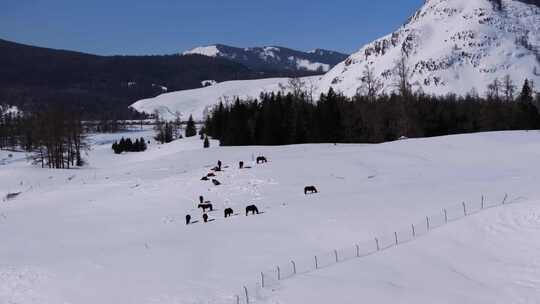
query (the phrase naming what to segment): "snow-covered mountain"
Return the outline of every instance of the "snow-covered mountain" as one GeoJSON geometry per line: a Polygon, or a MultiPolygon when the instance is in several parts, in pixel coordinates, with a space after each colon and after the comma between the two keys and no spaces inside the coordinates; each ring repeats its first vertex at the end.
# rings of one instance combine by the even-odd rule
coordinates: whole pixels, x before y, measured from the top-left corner
{"type": "Polygon", "coordinates": [[[396,81],[396,62],[404,56],[413,90],[422,90],[427,93],[438,94],[454,93],[465,94],[473,90],[483,95],[488,84],[509,75],[516,85],[521,85],[526,77],[540,84],[540,12],[539,1],[495,0],[426,0],[424,5],[398,30],[384,37],[366,45],[346,60],[339,64],[324,76],[320,84],[320,90],[324,91],[331,87],[348,95],[354,95],[362,85],[363,72],[368,66],[384,84],[383,90],[387,92],[394,90],[396,81]]]}
{"type": "MultiPolygon", "coordinates": [[[[353,96],[363,88],[363,74],[368,66],[383,85],[380,92],[389,93],[397,89],[396,64],[403,55],[413,91],[421,90],[429,94],[444,95],[450,93],[464,95],[474,91],[482,95],[486,92],[487,86],[497,78],[501,80],[508,74],[519,89],[526,77],[540,85],[540,7],[534,1],[498,0],[426,0],[425,4],[398,30],[363,47],[356,53],[337,65],[323,76],[304,79],[314,91],[314,96],[327,91],[331,87],[349,96],[353,96]]],[[[279,83],[286,84],[287,79],[269,79],[256,81],[236,81],[226,85],[167,94],[135,103],[134,108],[150,113],[156,109],[163,113],[179,111],[201,117],[200,109],[215,104],[224,97],[250,96],[257,97],[260,92],[280,89],[279,83]],[[229,85],[234,85],[234,91],[228,89],[229,85]]],[[[219,48],[206,47],[193,52],[215,56],[222,56],[219,48]]],[[[269,49],[267,53],[276,56],[275,52],[269,49]]]]}
{"type": "Polygon", "coordinates": [[[318,72],[322,73],[328,71],[337,64],[347,58],[348,55],[333,51],[318,49],[308,52],[304,52],[277,46],[256,47],[248,48],[238,48],[219,44],[207,46],[199,47],[183,52],[182,55],[189,55],[196,54],[211,57],[216,57],[225,58],[235,62],[240,63],[252,69],[259,70],[276,70],[297,71],[318,72]]]}

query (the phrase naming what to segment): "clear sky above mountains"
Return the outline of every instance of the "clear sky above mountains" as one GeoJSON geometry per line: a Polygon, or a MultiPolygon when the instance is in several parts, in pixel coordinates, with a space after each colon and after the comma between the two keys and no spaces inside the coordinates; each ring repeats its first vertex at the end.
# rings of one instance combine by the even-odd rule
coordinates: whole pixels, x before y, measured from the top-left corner
{"type": "Polygon", "coordinates": [[[267,45],[280,45],[303,50],[318,48],[332,49],[349,53],[356,51],[361,45],[390,32],[400,25],[422,4],[424,0],[333,0],[292,1],[288,0],[207,0],[203,1],[197,0],[94,0],[90,1],[70,0],[2,0],[0,12],[0,38],[28,44],[102,54],[162,54],[179,52],[196,46],[220,43],[243,47],[267,45]]]}

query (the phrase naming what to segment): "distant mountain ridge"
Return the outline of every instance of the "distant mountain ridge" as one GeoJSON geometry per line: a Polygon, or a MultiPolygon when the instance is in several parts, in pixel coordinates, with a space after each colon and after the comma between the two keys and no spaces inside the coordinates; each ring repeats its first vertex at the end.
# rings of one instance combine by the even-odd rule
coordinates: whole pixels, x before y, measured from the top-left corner
{"type": "MultiPolygon", "coordinates": [[[[178,54],[153,56],[101,56],[66,50],[60,50],[27,45],[0,39],[0,103],[16,106],[24,112],[53,104],[61,104],[81,110],[87,119],[110,117],[126,118],[131,115],[128,106],[137,100],[156,96],[165,92],[200,88],[203,84],[235,80],[254,79],[274,77],[294,77],[319,74],[313,71],[275,68],[271,65],[249,66],[221,57],[189,55],[183,56],[178,54]]],[[[313,53],[314,58],[319,55],[313,53]]]]}
{"type": "Polygon", "coordinates": [[[273,46],[242,48],[219,44],[197,47],[182,53],[182,55],[191,55],[196,54],[216,58],[224,58],[244,65],[251,69],[258,70],[267,70],[290,71],[319,73],[324,73],[328,71],[337,64],[346,59],[348,55],[339,52],[321,49],[316,49],[309,52],[305,52],[279,46],[273,46]]]}

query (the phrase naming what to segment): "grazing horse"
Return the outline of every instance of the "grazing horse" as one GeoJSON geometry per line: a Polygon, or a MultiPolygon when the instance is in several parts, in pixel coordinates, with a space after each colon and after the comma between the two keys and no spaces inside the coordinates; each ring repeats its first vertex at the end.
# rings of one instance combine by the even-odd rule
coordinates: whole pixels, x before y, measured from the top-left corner
{"type": "Polygon", "coordinates": [[[266,163],[268,162],[267,158],[263,156],[260,156],[256,158],[256,162],[257,164],[262,163],[266,163]]]}
{"type": "Polygon", "coordinates": [[[257,207],[255,206],[257,205],[251,205],[246,207],[246,215],[247,217],[249,212],[250,212],[254,215],[255,214],[259,214],[259,211],[257,207]]]}
{"type": "Polygon", "coordinates": [[[304,188],[304,192],[306,196],[309,192],[309,194],[318,193],[318,191],[315,186],[307,186],[304,188]]]}
{"type": "Polygon", "coordinates": [[[207,174],[207,177],[214,177],[217,175],[215,173],[211,172],[207,174]]]}
{"type": "Polygon", "coordinates": [[[232,208],[228,208],[224,210],[224,217],[226,218],[232,216],[234,212],[232,208]]]}
{"type": "Polygon", "coordinates": [[[206,204],[200,204],[199,203],[198,208],[202,208],[204,213],[205,211],[206,213],[206,209],[210,209],[208,210],[213,211],[213,205],[209,203],[204,203],[206,204]]]}
{"type": "Polygon", "coordinates": [[[239,163],[239,169],[243,169],[244,167],[244,163],[245,162],[241,161],[239,163]]]}
{"type": "Polygon", "coordinates": [[[203,220],[205,223],[208,222],[208,216],[205,212],[205,214],[203,214],[203,220]]]}
{"type": "Polygon", "coordinates": [[[205,176],[201,178],[201,181],[208,181],[209,180],[208,176],[205,176]]]}
{"type": "Polygon", "coordinates": [[[189,215],[190,214],[186,215],[185,220],[186,218],[186,225],[189,225],[191,220],[191,216],[189,215]]]}
{"type": "Polygon", "coordinates": [[[218,186],[222,184],[216,179],[212,179],[212,183],[216,186],[218,186]]]}

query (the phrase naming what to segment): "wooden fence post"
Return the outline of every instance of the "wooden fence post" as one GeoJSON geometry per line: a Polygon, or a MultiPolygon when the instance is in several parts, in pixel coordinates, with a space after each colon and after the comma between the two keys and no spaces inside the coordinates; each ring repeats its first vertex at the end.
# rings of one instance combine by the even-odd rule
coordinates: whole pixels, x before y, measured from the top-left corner
{"type": "Polygon", "coordinates": [[[238,295],[236,295],[236,303],[239,304],[240,304],[240,296],[238,295]]]}
{"type": "Polygon", "coordinates": [[[277,266],[277,273],[278,281],[281,280],[281,275],[280,268],[281,267],[277,266]]]}
{"type": "Polygon", "coordinates": [[[249,298],[248,290],[246,286],[244,286],[245,295],[246,299],[246,303],[248,304],[250,303],[249,298]]]}
{"type": "Polygon", "coordinates": [[[414,224],[411,225],[412,229],[412,233],[414,239],[416,236],[415,228],[414,224]]]}
{"type": "Polygon", "coordinates": [[[505,196],[503,200],[502,205],[504,205],[508,197],[508,194],[505,194],[505,196]]]}
{"type": "Polygon", "coordinates": [[[482,194],[481,201],[481,209],[484,209],[485,208],[484,197],[482,194]]]}
{"type": "Polygon", "coordinates": [[[355,245],[356,249],[356,257],[360,257],[360,248],[358,244],[355,245]]]}
{"type": "Polygon", "coordinates": [[[293,259],[292,261],[291,259],[291,261],[293,268],[293,272],[296,276],[297,273],[296,268],[296,264],[293,259]]]}
{"type": "Polygon", "coordinates": [[[375,238],[376,245],[377,251],[380,251],[380,246],[378,238],[375,238]]]}
{"type": "Polygon", "coordinates": [[[427,229],[429,232],[430,228],[430,225],[429,216],[426,216],[427,229]]]}
{"type": "Polygon", "coordinates": [[[316,255],[315,258],[315,269],[318,269],[318,259],[316,255]]]}
{"type": "Polygon", "coordinates": [[[444,209],[445,221],[445,223],[448,223],[448,213],[446,209],[444,209]]]}
{"type": "Polygon", "coordinates": [[[398,235],[397,232],[394,232],[395,238],[395,242],[396,246],[399,245],[398,239],[398,235]]]}
{"type": "Polygon", "coordinates": [[[264,274],[265,273],[261,272],[261,284],[262,288],[265,288],[264,274]]]}
{"type": "Polygon", "coordinates": [[[464,211],[464,216],[467,216],[466,206],[465,202],[462,203],[464,211]]]}

